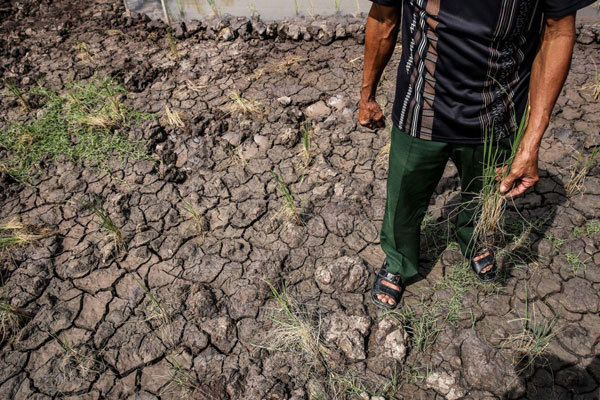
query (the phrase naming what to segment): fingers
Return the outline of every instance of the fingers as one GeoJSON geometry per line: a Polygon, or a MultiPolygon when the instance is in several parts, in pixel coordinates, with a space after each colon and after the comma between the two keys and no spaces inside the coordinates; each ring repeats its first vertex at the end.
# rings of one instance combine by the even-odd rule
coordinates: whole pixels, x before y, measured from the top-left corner
{"type": "Polygon", "coordinates": [[[526,182],[521,182],[506,194],[505,196],[511,198],[523,194],[530,186],[525,183],[526,182]]]}
{"type": "Polygon", "coordinates": [[[380,128],[384,126],[385,126],[385,122],[383,118],[383,115],[381,115],[377,117],[372,117],[365,120],[360,120],[359,118],[359,123],[363,126],[368,127],[366,128],[373,129],[380,128]]]}
{"type": "Polygon", "coordinates": [[[368,102],[361,102],[360,106],[359,115],[359,123],[364,126],[370,129],[375,129],[380,128],[385,126],[385,122],[383,114],[378,104],[372,100],[368,102]]]}
{"type": "Polygon", "coordinates": [[[508,167],[506,166],[502,166],[504,167],[500,167],[496,168],[496,178],[495,176],[496,181],[501,181],[508,167]]]}
{"type": "Polygon", "coordinates": [[[517,179],[515,175],[511,173],[501,182],[500,187],[500,191],[503,195],[504,194],[513,188],[517,179]]]}
{"type": "Polygon", "coordinates": [[[500,184],[500,191],[507,197],[511,198],[523,194],[526,190],[535,185],[538,180],[538,177],[526,177],[520,176],[516,178],[510,175],[500,184]]]}

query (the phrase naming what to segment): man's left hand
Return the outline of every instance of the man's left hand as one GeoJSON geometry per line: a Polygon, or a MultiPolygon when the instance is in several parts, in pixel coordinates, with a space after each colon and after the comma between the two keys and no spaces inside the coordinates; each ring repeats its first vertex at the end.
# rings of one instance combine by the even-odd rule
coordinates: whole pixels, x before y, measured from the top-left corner
{"type": "Polygon", "coordinates": [[[513,161],[508,175],[500,184],[500,192],[504,194],[507,197],[512,197],[520,195],[535,184],[539,180],[538,169],[538,153],[518,150],[513,161]]]}

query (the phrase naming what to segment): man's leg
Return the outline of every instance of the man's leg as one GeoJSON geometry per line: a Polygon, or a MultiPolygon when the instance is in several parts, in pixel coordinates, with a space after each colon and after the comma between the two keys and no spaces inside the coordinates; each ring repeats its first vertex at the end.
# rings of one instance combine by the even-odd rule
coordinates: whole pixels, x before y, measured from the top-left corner
{"type": "MultiPolygon", "coordinates": [[[[483,183],[482,178],[485,158],[483,145],[453,145],[451,157],[457,167],[461,182],[461,210],[457,216],[456,225],[457,239],[462,253],[467,259],[471,259],[473,251],[476,250],[477,244],[472,241],[475,222],[475,214],[477,207],[476,197],[482,189],[483,183]]],[[[501,140],[496,144],[498,152],[499,167],[510,155],[513,136],[501,140]]],[[[494,148],[491,152],[495,152],[494,148]]]]}
{"type": "Polygon", "coordinates": [[[450,155],[450,147],[447,143],[437,142],[415,138],[402,132],[394,125],[392,132],[387,183],[387,199],[380,236],[381,246],[387,257],[388,266],[387,271],[394,274],[400,274],[404,281],[417,273],[418,267],[420,236],[420,227],[432,194],[443,173],[447,161],[450,155]]]}

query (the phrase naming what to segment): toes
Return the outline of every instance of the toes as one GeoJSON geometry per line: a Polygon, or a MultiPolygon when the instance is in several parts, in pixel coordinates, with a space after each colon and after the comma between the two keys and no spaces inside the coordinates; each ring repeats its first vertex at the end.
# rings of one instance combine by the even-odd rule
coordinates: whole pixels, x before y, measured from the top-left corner
{"type": "Polygon", "coordinates": [[[386,295],[378,294],[377,296],[380,301],[384,303],[387,303],[391,305],[394,305],[394,300],[390,297],[386,295]]]}

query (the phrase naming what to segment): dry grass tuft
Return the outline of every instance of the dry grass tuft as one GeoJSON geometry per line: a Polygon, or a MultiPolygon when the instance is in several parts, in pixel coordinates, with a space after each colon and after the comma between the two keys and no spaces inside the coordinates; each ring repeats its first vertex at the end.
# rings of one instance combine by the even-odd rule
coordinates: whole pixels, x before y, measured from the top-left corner
{"type": "Polygon", "coordinates": [[[18,308],[11,305],[5,301],[0,301],[0,344],[11,340],[21,327],[24,320],[28,319],[32,316],[18,308]]]}
{"type": "Polygon", "coordinates": [[[200,215],[200,213],[196,210],[192,204],[184,199],[182,199],[184,207],[184,210],[188,212],[193,220],[194,221],[197,233],[203,237],[208,231],[208,222],[204,216],[200,215]]]}
{"type": "Polygon", "coordinates": [[[197,391],[202,392],[200,385],[194,373],[188,369],[184,368],[173,356],[167,356],[167,360],[169,363],[169,370],[168,381],[165,387],[161,391],[161,393],[169,393],[175,391],[177,388],[190,391],[197,391]]]}
{"type": "Polygon", "coordinates": [[[267,282],[271,290],[273,297],[276,302],[276,315],[270,317],[275,324],[275,328],[270,333],[268,349],[277,350],[289,350],[299,352],[306,362],[322,373],[328,369],[327,359],[329,351],[322,341],[320,331],[320,327],[321,319],[319,313],[312,313],[304,309],[289,296],[284,285],[280,293],[271,283],[267,282]]]}
{"type": "Polygon", "coordinates": [[[119,99],[118,95],[105,96],[104,103],[101,107],[91,107],[85,103],[88,100],[80,98],[74,93],[70,93],[67,97],[65,105],[68,110],[73,110],[73,123],[77,123],[91,127],[108,129],[122,126],[127,121],[127,112],[126,108],[119,99]]]}
{"type": "Polygon", "coordinates": [[[134,278],[137,283],[144,291],[147,299],[146,306],[146,321],[157,320],[166,325],[170,324],[172,320],[171,315],[166,308],[162,301],[158,299],[142,281],[136,278],[134,278]]]}
{"type": "Polygon", "coordinates": [[[192,82],[191,80],[186,80],[186,86],[188,89],[197,93],[201,93],[202,90],[207,88],[211,85],[204,85],[192,82]]]}
{"type": "Polygon", "coordinates": [[[301,156],[303,159],[304,168],[308,167],[310,163],[312,154],[311,155],[311,151],[312,139],[314,135],[314,131],[310,122],[310,121],[303,123],[301,130],[302,134],[302,145],[301,156]]]}
{"type": "Polygon", "coordinates": [[[263,114],[263,107],[260,102],[253,100],[243,98],[239,92],[234,90],[229,93],[229,97],[232,102],[228,106],[229,113],[233,115],[237,114],[241,114],[250,117],[255,117],[262,118],[263,114]]]}
{"type": "Polygon", "coordinates": [[[46,229],[35,229],[34,227],[26,225],[21,222],[16,217],[4,224],[0,224],[0,253],[7,251],[14,248],[29,245],[36,241],[49,236],[52,232],[46,229]]]}
{"type": "Polygon", "coordinates": [[[583,187],[585,179],[588,174],[590,170],[594,165],[596,158],[600,151],[600,147],[596,147],[584,163],[582,164],[583,152],[579,152],[577,159],[571,170],[569,179],[565,186],[565,190],[569,196],[573,196],[581,191],[583,187]]]}
{"type": "Polygon", "coordinates": [[[89,62],[93,60],[94,56],[92,52],[90,50],[88,44],[77,39],[74,39],[74,43],[73,48],[75,50],[76,56],[79,59],[84,62],[89,62]]]}
{"type": "Polygon", "coordinates": [[[103,372],[106,366],[100,361],[73,347],[64,334],[59,337],[58,335],[51,334],[62,348],[64,352],[59,362],[59,369],[65,378],[66,379],[72,379],[78,370],[82,375],[86,376],[93,375],[97,375],[103,372]]]}
{"type": "Polygon", "coordinates": [[[229,160],[232,165],[238,166],[244,168],[247,164],[247,160],[243,157],[241,145],[235,146],[231,145],[228,141],[227,146],[227,153],[229,160]]]}
{"type": "Polygon", "coordinates": [[[580,90],[591,90],[592,92],[592,99],[597,102],[600,98],[600,75],[598,72],[597,66],[594,60],[591,61],[594,63],[595,72],[596,70],[594,81],[586,85],[580,87],[580,90]]]}
{"type": "Polygon", "coordinates": [[[309,59],[297,56],[292,56],[280,62],[272,63],[263,68],[258,69],[251,75],[247,78],[249,81],[253,81],[259,79],[265,75],[274,72],[279,73],[283,73],[287,72],[292,65],[307,61],[309,59]]]}
{"type": "Polygon", "coordinates": [[[185,128],[185,124],[183,121],[179,112],[171,110],[168,105],[165,105],[165,108],[164,119],[167,125],[169,126],[181,128],[185,128]]]}
{"type": "Polygon", "coordinates": [[[169,348],[173,347],[175,345],[175,341],[172,323],[172,314],[167,308],[167,304],[157,297],[143,281],[137,277],[132,271],[126,268],[127,272],[131,274],[133,279],[144,292],[145,296],[145,300],[143,304],[143,310],[145,318],[143,322],[154,321],[158,321],[158,334],[164,345],[169,348]]]}

